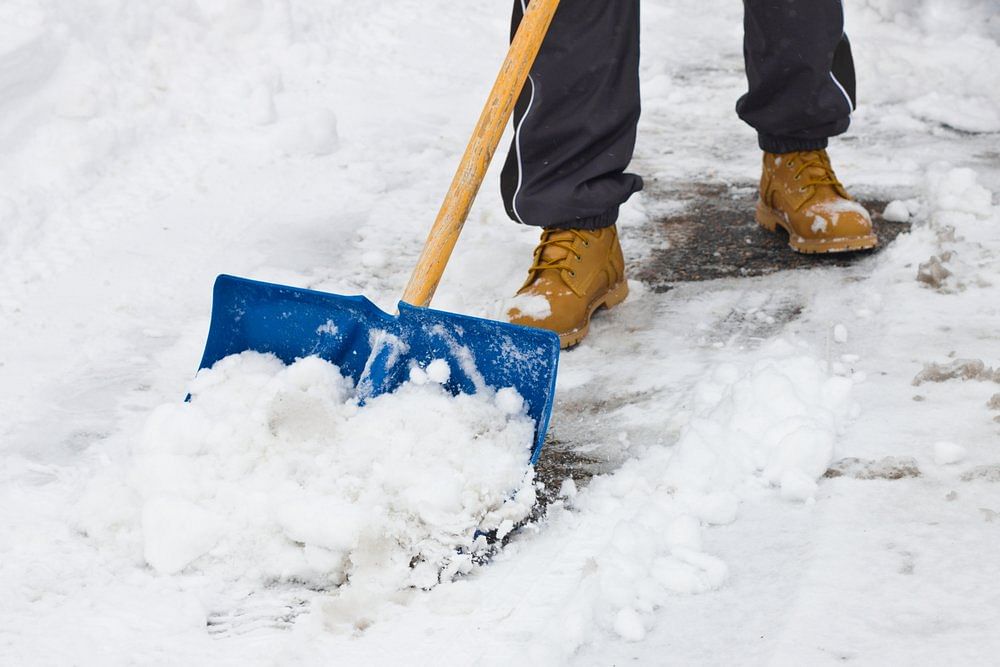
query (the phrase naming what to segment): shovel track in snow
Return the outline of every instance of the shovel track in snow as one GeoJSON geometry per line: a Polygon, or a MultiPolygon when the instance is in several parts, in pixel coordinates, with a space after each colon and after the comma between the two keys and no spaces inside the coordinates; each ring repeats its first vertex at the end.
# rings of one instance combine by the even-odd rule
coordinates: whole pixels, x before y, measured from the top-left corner
{"type": "Polygon", "coordinates": [[[259,632],[290,630],[298,617],[310,610],[310,600],[302,596],[302,589],[291,590],[251,592],[238,604],[229,609],[212,611],[207,617],[206,628],[209,635],[216,639],[224,639],[259,632]]]}

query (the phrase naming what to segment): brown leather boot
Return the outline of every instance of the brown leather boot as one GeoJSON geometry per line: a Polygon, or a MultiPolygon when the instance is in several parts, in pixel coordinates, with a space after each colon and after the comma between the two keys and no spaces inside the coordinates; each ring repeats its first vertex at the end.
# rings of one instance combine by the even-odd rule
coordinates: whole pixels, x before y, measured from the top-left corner
{"type": "Polygon", "coordinates": [[[781,154],[764,153],[759,199],[756,210],[756,221],[765,228],[773,232],[780,226],[788,232],[790,248],[802,253],[829,253],[870,249],[878,244],[868,212],[850,197],[835,175],[825,149],[781,154]]]}
{"type": "Polygon", "coordinates": [[[517,300],[522,301],[507,312],[510,323],[552,330],[559,335],[562,349],[578,344],[587,334],[592,314],[600,307],[611,308],[627,298],[628,288],[624,273],[624,261],[615,226],[597,230],[544,230],[539,244],[534,251],[534,259],[527,280],[517,294],[517,300]]]}

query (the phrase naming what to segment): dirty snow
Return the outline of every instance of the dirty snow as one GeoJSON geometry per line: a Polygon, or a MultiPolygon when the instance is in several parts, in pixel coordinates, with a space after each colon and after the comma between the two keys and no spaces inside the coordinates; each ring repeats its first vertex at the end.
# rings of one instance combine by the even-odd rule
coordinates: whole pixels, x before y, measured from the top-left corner
{"type": "MultiPolygon", "coordinates": [[[[380,3],[208,2],[10,0],[0,7],[0,394],[0,662],[7,664],[622,664],[991,664],[1000,650],[1000,612],[989,567],[1000,547],[997,454],[1000,351],[1000,158],[996,151],[1000,97],[1000,25],[992,0],[862,0],[846,4],[861,99],[850,135],[831,142],[833,165],[851,193],[893,202],[886,213],[913,226],[882,253],[852,265],[679,285],[661,293],[633,280],[627,302],[595,319],[587,342],[562,357],[553,421],[542,462],[559,471],[544,517],[508,534],[528,504],[498,491],[522,485],[520,398],[509,391],[455,400],[439,392],[444,368],[415,369],[403,391],[358,410],[335,370],[315,360],[286,368],[252,354],[192,380],[207,328],[213,277],[224,272],[344,294],[363,293],[390,311],[403,288],[506,44],[507,5],[389,0],[380,3]],[[490,524],[510,539],[487,566],[467,565],[471,525],[490,524]],[[403,555],[417,553],[430,565],[410,570],[403,555]]],[[[644,2],[644,114],[634,167],[650,186],[624,208],[620,228],[631,271],[657,247],[656,216],[680,204],[662,198],[660,184],[754,183],[760,165],[754,138],[731,111],[744,86],[739,2],[708,13],[694,0],[644,2]]],[[[508,223],[496,197],[496,164],[440,287],[435,308],[499,317],[524,278],[538,232],[508,223]]]]}

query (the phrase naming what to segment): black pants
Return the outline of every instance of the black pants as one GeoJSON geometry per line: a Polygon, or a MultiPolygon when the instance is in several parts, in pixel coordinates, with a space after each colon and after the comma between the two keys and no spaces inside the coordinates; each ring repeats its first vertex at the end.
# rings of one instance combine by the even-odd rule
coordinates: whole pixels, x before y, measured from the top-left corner
{"type": "MultiPolygon", "coordinates": [[[[620,205],[642,188],[642,178],[625,171],[632,158],[640,109],[639,84],[639,0],[565,0],[560,6],[514,113],[515,136],[502,172],[501,189],[508,215],[517,222],[544,227],[597,229],[615,223],[620,205]]],[[[777,153],[824,148],[828,138],[846,131],[855,103],[855,79],[849,43],[844,33],[842,0],[744,0],[744,52],[749,91],[736,102],[738,116],[757,130],[760,148],[777,153]]],[[[519,23],[527,0],[515,0],[512,34],[519,23]]]]}

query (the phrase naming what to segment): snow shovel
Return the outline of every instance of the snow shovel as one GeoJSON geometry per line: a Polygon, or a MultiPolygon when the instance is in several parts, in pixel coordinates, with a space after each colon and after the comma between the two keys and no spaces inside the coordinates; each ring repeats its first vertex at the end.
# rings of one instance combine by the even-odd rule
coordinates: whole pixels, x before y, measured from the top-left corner
{"type": "Polygon", "coordinates": [[[344,296],[220,275],[215,282],[210,330],[200,368],[208,368],[223,357],[249,350],[273,354],[286,363],[314,354],[337,365],[355,381],[360,401],[391,391],[406,381],[414,364],[424,367],[435,359],[446,359],[452,373],[444,386],[454,394],[512,387],[524,398],[526,411],[537,425],[530,463],[538,460],[551,414],[560,346],[556,333],[428,308],[488,167],[560,0],[532,0],[525,14],[398,307],[398,315],[387,314],[363,296],[344,296]]]}

